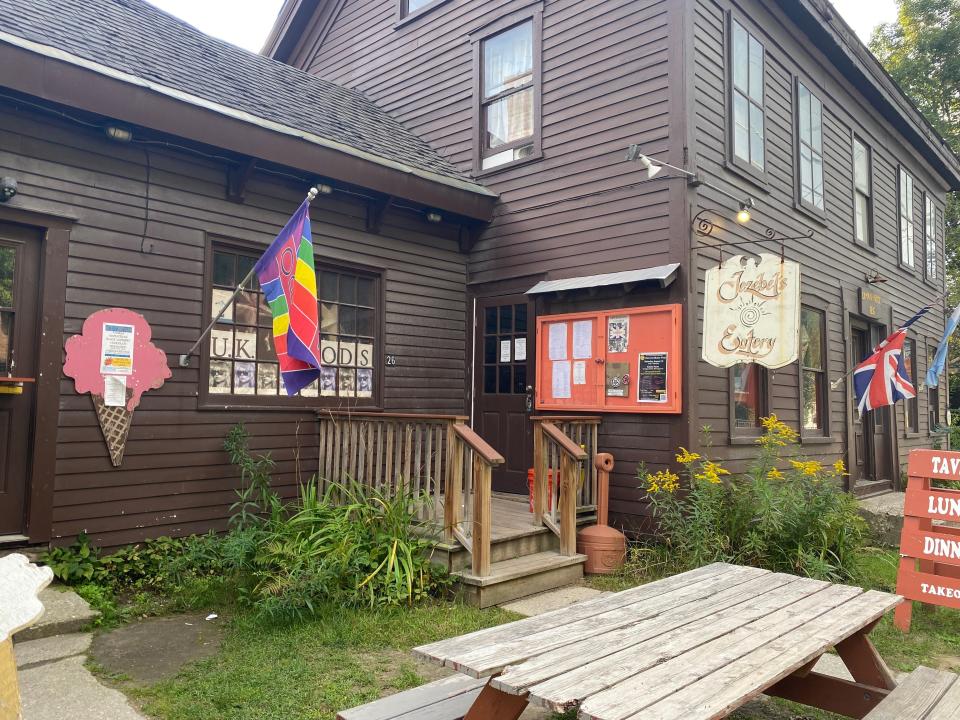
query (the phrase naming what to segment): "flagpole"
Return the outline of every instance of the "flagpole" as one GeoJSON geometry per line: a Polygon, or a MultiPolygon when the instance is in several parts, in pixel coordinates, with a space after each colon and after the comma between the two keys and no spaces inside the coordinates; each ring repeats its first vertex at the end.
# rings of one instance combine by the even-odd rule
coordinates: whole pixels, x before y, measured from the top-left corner
{"type": "MultiPolygon", "coordinates": [[[[255,268],[251,268],[247,275],[240,281],[229,300],[222,306],[219,312],[208,325],[186,353],[179,356],[179,366],[184,368],[189,366],[191,356],[195,353],[200,344],[226,312],[235,302],[240,293],[244,290],[247,284],[253,276],[255,268]]],[[[319,191],[316,187],[311,187],[307,194],[306,199],[307,203],[312,202],[316,197],[319,191]]]]}

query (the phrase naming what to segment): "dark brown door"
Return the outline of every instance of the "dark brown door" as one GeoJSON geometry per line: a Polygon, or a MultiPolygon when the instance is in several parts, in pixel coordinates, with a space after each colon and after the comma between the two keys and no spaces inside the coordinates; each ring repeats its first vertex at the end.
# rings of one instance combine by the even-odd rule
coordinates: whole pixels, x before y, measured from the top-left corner
{"type": "Polygon", "coordinates": [[[533,360],[533,304],[523,295],[476,299],[474,428],[489,444],[504,456],[506,462],[493,473],[493,491],[527,493],[527,471],[532,465],[532,430],[529,418],[532,411],[533,360]]]}
{"type": "MultiPolygon", "coordinates": [[[[0,224],[0,377],[36,378],[37,307],[40,275],[39,258],[39,242],[35,234],[19,227],[0,224]]],[[[33,423],[35,388],[34,383],[23,383],[22,394],[13,394],[14,385],[0,381],[0,535],[21,534],[25,528],[25,504],[30,466],[29,448],[33,423]]]]}
{"type": "MultiPolygon", "coordinates": [[[[852,490],[859,492],[869,492],[880,491],[892,487],[892,472],[890,450],[890,408],[886,407],[868,411],[861,418],[856,407],[855,398],[853,402],[854,450],[855,465],[852,475],[852,490]]],[[[885,336],[883,327],[876,325],[871,326],[856,324],[852,326],[852,359],[854,366],[867,357],[885,336]]],[[[854,386],[851,380],[850,387],[854,386]]]]}

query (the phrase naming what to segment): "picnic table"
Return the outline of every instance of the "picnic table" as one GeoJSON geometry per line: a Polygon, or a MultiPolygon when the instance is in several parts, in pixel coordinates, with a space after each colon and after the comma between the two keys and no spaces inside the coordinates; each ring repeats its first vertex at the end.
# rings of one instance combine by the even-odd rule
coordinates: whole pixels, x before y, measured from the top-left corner
{"type": "Polygon", "coordinates": [[[720,563],[542,615],[414,648],[415,655],[477,679],[489,678],[466,715],[466,720],[515,720],[530,703],[560,712],[579,705],[581,718],[596,720],[712,720],[725,717],[763,692],[850,717],[863,718],[896,687],[893,677],[867,636],[882,616],[904,600],[899,596],[757,569],[720,563]],[[853,682],[812,671],[818,659],[833,647],[853,676],[853,682]]]}

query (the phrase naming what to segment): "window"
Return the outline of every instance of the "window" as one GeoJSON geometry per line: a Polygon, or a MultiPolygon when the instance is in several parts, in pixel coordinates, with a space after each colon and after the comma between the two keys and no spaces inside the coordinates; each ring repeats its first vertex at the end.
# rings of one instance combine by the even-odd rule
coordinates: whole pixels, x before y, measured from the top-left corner
{"type": "Polygon", "coordinates": [[[765,168],[764,127],[764,49],[760,42],[737,21],[731,19],[731,54],[732,80],[731,84],[732,124],[732,145],[734,162],[741,161],[749,167],[762,172],[765,168]]]}
{"type": "MultiPolygon", "coordinates": [[[[305,388],[294,399],[286,396],[273,344],[272,314],[253,276],[211,331],[210,341],[204,352],[208,378],[206,390],[208,396],[234,396],[234,402],[257,405],[302,404],[308,405],[337,404],[345,398],[362,405],[373,405],[376,394],[375,351],[379,344],[379,276],[371,272],[320,267],[317,272],[319,304],[321,356],[324,364],[320,380],[305,388]],[[314,398],[331,398],[325,402],[314,398]]],[[[258,260],[259,254],[217,243],[212,250],[212,280],[208,288],[210,316],[214,318],[258,260]]]]}
{"type": "MultiPolygon", "coordinates": [[[[907,375],[915,388],[917,385],[917,366],[916,343],[914,339],[909,338],[904,341],[903,350],[903,359],[907,375]]],[[[906,400],[904,405],[906,429],[908,433],[919,433],[918,397],[906,400]]]]}
{"type": "Polygon", "coordinates": [[[820,213],[824,213],[824,192],[822,134],[823,129],[822,114],[822,103],[803,83],[798,81],[797,86],[797,127],[799,142],[799,183],[801,204],[820,213]]]}
{"type": "Polygon", "coordinates": [[[485,394],[509,394],[524,395],[527,391],[527,358],[528,308],[526,304],[497,305],[484,308],[484,347],[483,387],[485,394]]]}
{"type": "Polygon", "coordinates": [[[854,192],[854,208],[855,216],[854,220],[855,238],[857,242],[869,245],[873,245],[873,211],[872,188],[872,161],[870,148],[858,138],[854,136],[853,143],[854,192]]]}
{"type": "Polygon", "coordinates": [[[760,431],[760,420],[769,414],[768,410],[766,389],[767,379],[766,369],[753,363],[742,363],[733,366],[730,371],[731,385],[731,436],[757,436],[760,431]]]}
{"type": "Polygon", "coordinates": [[[804,434],[823,435],[826,429],[827,392],[826,373],[826,347],[825,316],[823,312],[804,307],[801,312],[800,352],[801,414],[801,429],[804,434]]]}
{"type": "Polygon", "coordinates": [[[927,280],[935,280],[937,277],[937,249],[935,228],[936,220],[936,210],[932,199],[928,193],[924,193],[924,216],[925,276],[927,280]]]}
{"type": "Polygon", "coordinates": [[[13,370],[13,332],[15,313],[15,304],[14,300],[17,256],[16,248],[8,246],[0,246],[0,372],[9,375],[13,370]]]}
{"type": "Polygon", "coordinates": [[[482,172],[539,155],[539,36],[540,32],[539,13],[504,30],[487,35],[479,40],[479,153],[477,168],[482,172]]]}
{"type": "Polygon", "coordinates": [[[415,12],[433,3],[436,0],[401,0],[402,15],[406,16],[415,12]]]}
{"type": "MultiPolygon", "coordinates": [[[[940,412],[939,387],[928,387],[928,430],[932,433],[940,424],[940,412]]],[[[937,345],[927,344],[927,369],[934,366],[937,345]]]]}
{"type": "Polygon", "coordinates": [[[899,227],[900,249],[900,260],[903,265],[910,267],[914,267],[914,213],[913,190],[913,178],[901,167],[899,171],[899,227]]]}

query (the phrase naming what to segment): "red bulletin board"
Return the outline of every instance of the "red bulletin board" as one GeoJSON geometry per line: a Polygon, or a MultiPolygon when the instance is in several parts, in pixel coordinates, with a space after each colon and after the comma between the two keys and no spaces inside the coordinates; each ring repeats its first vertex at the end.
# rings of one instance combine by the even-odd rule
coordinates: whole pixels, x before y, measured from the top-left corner
{"type": "Polygon", "coordinates": [[[537,318],[536,405],[538,410],[573,410],[632,413],[681,413],[682,365],[681,305],[673,304],[591,312],[541,316],[537,318]]]}

